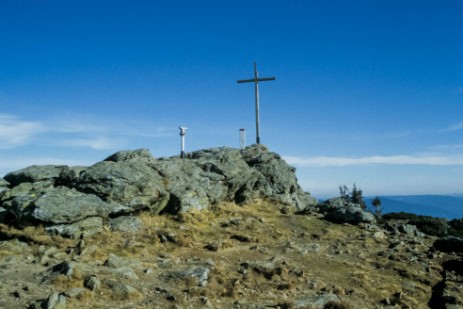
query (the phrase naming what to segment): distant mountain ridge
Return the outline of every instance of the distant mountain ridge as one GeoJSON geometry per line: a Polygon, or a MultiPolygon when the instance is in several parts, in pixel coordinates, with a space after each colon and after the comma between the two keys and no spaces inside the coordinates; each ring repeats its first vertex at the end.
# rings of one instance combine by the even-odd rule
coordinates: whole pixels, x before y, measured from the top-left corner
{"type": "MultiPolygon", "coordinates": [[[[457,194],[453,195],[408,195],[386,196],[378,196],[381,200],[383,209],[383,213],[398,212],[407,212],[416,214],[449,219],[459,218],[463,217],[463,194],[457,194]]],[[[368,207],[371,207],[371,202],[374,197],[366,197],[365,201],[368,207]]]]}

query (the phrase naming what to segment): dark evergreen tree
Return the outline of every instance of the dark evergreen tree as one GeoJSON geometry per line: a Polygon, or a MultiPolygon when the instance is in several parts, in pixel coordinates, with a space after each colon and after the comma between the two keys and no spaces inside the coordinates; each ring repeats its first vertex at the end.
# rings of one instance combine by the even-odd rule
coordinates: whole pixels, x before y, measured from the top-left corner
{"type": "Polygon", "coordinates": [[[366,209],[366,205],[363,199],[362,192],[362,190],[358,189],[355,183],[354,184],[352,190],[348,190],[350,189],[345,185],[341,186],[339,186],[340,193],[340,197],[345,199],[353,203],[360,205],[362,209],[366,209]]]}
{"type": "Polygon", "coordinates": [[[340,197],[345,199],[348,200],[350,199],[350,192],[347,186],[345,185],[341,186],[339,186],[340,196],[340,197]]]}
{"type": "Polygon", "coordinates": [[[357,188],[355,182],[351,193],[351,200],[352,202],[360,205],[362,209],[366,209],[366,205],[363,199],[362,192],[363,191],[357,188]]]}

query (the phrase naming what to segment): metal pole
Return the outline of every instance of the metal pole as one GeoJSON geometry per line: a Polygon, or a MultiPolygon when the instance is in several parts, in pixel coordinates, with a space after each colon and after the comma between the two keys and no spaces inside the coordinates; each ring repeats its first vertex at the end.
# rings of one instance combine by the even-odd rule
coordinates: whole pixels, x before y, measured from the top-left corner
{"type": "Polygon", "coordinates": [[[258,78],[257,65],[255,61],[254,64],[254,69],[255,89],[255,97],[256,117],[256,143],[259,144],[260,144],[260,136],[259,109],[259,95],[258,82],[258,78]]]}
{"type": "Polygon", "coordinates": [[[181,141],[181,152],[180,156],[181,158],[185,158],[185,137],[187,128],[185,127],[179,127],[180,131],[181,141]]]}

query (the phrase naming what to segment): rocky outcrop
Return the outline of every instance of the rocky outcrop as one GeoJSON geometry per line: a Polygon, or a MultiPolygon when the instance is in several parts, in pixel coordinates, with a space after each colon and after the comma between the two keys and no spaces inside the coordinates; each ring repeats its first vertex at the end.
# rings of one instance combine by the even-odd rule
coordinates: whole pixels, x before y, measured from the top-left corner
{"type": "Polygon", "coordinates": [[[376,219],[373,214],[365,210],[358,204],[352,202],[347,199],[342,197],[330,199],[319,204],[318,207],[319,211],[325,214],[325,219],[337,223],[348,223],[352,224],[367,223],[376,223],[376,219]]]}
{"type": "Polygon", "coordinates": [[[434,248],[440,251],[445,252],[450,252],[463,253],[463,239],[458,237],[452,236],[447,236],[436,240],[433,245],[434,248]]]}
{"type": "Polygon", "coordinates": [[[89,167],[74,167],[49,165],[41,166],[32,166],[7,174],[0,182],[0,221],[23,226],[39,223],[44,225],[48,231],[69,237],[76,237],[92,234],[102,230],[104,224],[115,230],[135,230],[141,226],[139,221],[129,218],[143,210],[154,214],[167,213],[175,213],[208,208],[212,205],[222,202],[246,203],[260,197],[299,210],[315,205],[317,201],[301,189],[295,176],[295,169],[287,164],[278,154],[270,152],[264,145],[254,145],[242,150],[224,147],[208,149],[189,153],[186,159],[176,157],[156,159],[145,149],[118,152],[89,167]]]}
{"type": "Polygon", "coordinates": [[[7,190],[10,185],[7,181],[2,178],[0,178],[0,192],[2,192],[6,190],[7,190]]]}

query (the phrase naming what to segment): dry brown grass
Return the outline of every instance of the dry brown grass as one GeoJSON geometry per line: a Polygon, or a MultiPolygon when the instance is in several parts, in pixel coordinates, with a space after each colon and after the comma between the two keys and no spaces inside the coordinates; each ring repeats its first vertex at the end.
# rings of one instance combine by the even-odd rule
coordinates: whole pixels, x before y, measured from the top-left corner
{"type": "Polygon", "coordinates": [[[60,236],[52,235],[48,234],[45,230],[43,226],[28,226],[22,229],[18,229],[14,227],[3,224],[0,224],[0,239],[17,239],[29,243],[33,243],[41,245],[51,245],[56,246],[60,248],[64,248],[73,244],[75,241],[60,236]]]}
{"type": "MultiPolygon", "coordinates": [[[[121,257],[132,258],[142,262],[145,267],[153,270],[154,274],[146,277],[138,270],[139,281],[126,281],[140,291],[139,297],[131,298],[134,309],[143,297],[162,307],[171,307],[174,303],[166,298],[172,294],[181,308],[193,308],[200,306],[199,297],[207,297],[216,308],[229,308],[237,301],[244,299],[254,304],[291,308],[292,300],[310,295],[334,293],[343,300],[326,308],[374,308],[382,300],[399,292],[405,292],[401,301],[409,307],[424,308],[431,294],[431,286],[439,280],[440,267],[430,262],[431,274],[423,273],[419,262],[395,261],[378,255],[379,251],[388,251],[389,240],[379,243],[370,239],[371,234],[363,227],[333,224],[309,215],[282,214],[279,207],[267,201],[260,200],[244,206],[227,203],[217,205],[208,210],[161,216],[145,213],[140,215],[143,225],[142,230],[136,233],[111,232],[107,230],[84,239],[85,247],[79,258],[83,262],[102,264],[111,253],[121,257]],[[193,261],[213,261],[207,287],[198,287],[198,279],[191,277],[169,281],[161,281],[161,275],[172,267],[185,265],[193,261]],[[243,262],[269,262],[275,262],[282,269],[267,275],[249,268],[246,272],[237,272],[243,262]],[[217,250],[206,250],[205,246],[212,243],[217,245],[217,250]],[[313,251],[304,249],[315,244],[319,249],[313,251]],[[156,287],[162,287],[166,292],[154,293],[156,287]],[[158,264],[158,260],[166,260],[169,266],[158,264]],[[160,235],[170,235],[168,241],[162,240],[160,235]],[[413,291],[410,287],[408,281],[413,282],[413,291]],[[233,235],[242,236],[242,241],[233,235]]],[[[77,245],[78,240],[68,240],[47,235],[42,227],[19,230],[0,225],[0,235],[11,238],[19,237],[37,245],[55,246],[62,251],[77,245]]],[[[69,308],[82,308],[83,303],[98,308],[111,301],[108,290],[104,290],[104,295],[94,294],[98,296],[83,295],[81,300],[71,299],[69,308]]],[[[65,289],[82,286],[82,278],[76,275],[72,277],[58,276],[53,282],[53,287],[65,289]]],[[[433,239],[427,239],[421,250],[427,250],[426,246],[433,239]]],[[[11,253],[0,250],[0,258],[11,253]]],[[[118,303],[113,308],[124,306],[118,303]]]]}

